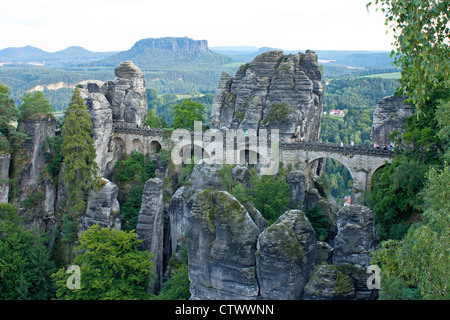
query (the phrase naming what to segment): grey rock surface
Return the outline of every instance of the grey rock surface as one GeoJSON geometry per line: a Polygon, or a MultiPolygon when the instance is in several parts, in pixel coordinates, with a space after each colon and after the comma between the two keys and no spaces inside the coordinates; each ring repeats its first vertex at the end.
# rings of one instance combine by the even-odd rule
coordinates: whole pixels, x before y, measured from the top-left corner
{"type": "Polygon", "coordinates": [[[332,265],[318,265],[311,274],[311,275],[305,287],[303,298],[305,300],[351,300],[355,299],[355,291],[351,279],[346,275],[338,270],[336,266],[332,265]]]}
{"type": "Polygon", "coordinates": [[[145,89],[145,80],[142,71],[130,61],[125,61],[118,67],[115,70],[116,79],[107,82],[107,91],[105,96],[110,104],[113,116],[113,120],[116,122],[123,122],[131,125],[142,126],[147,112],[147,101],[145,89]]]}
{"type": "Polygon", "coordinates": [[[103,82],[94,80],[87,80],[76,85],[79,88],[81,97],[85,100],[93,125],[93,139],[96,150],[96,156],[95,160],[99,168],[99,172],[101,176],[104,176],[106,167],[107,155],[110,136],[112,132],[113,123],[112,112],[108,101],[105,96],[107,88],[107,84],[103,82]]]}
{"type": "Polygon", "coordinates": [[[389,136],[394,130],[398,132],[402,133],[406,118],[410,117],[412,113],[412,107],[408,104],[403,103],[408,97],[398,97],[394,95],[385,97],[379,101],[373,115],[373,121],[371,133],[371,140],[382,149],[385,146],[389,146],[392,142],[389,137],[389,136]]]}
{"type": "Polygon", "coordinates": [[[118,193],[118,188],[115,184],[108,180],[100,177],[101,181],[99,183],[103,185],[101,188],[92,190],[88,199],[86,212],[84,217],[80,217],[80,225],[79,232],[85,231],[89,227],[95,224],[98,224],[100,228],[107,228],[119,230],[121,229],[121,222],[119,214],[120,210],[120,206],[117,199],[118,193]]]}
{"type": "Polygon", "coordinates": [[[136,229],[137,238],[143,239],[142,248],[154,254],[153,262],[154,262],[157,279],[149,285],[156,293],[160,290],[162,285],[164,269],[164,219],[165,213],[163,187],[163,181],[158,178],[148,179],[145,185],[142,197],[142,202],[137,224],[136,229]]]}
{"type": "Polygon", "coordinates": [[[352,264],[367,267],[370,263],[370,252],[376,248],[379,242],[378,236],[375,227],[374,217],[370,208],[360,205],[347,205],[342,208],[337,215],[337,233],[334,240],[333,264],[337,265],[348,264],[352,264]]]}
{"type": "Polygon", "coordinates": [[[242,66],[233,78],[227,73],[223,73],[213,100],[211,119],[212,127],[219,129],[279,129],[281,141],[303,140],[308,141],[317,141],[319,137],[323,101],[323,87],[317,61],[317,56],[312,50],[304,53],[285,55],[280,51],[269,51],[258,56],[250,63],[242,66]]]}
{"type": "Polygon", "coordinates": [[[273,224],[262,232],[258,238],[256,255],[257,259],[256,267],[261,298],[275,300],[293,300],[300,299],[305,285],[312,270],[317,257],[316,240],[315,233],[305,214],[298,210],[290,210],[285,213],[273,224]]]}
{"type": "Polygon", "coordinates": [[[9,172],[11,156],[10,154],[4,154],[0,156],[0,203],[8,203],[9,195],[9,172]]]}
{"type": "Polygon", "coordinates": [[[261,231],[254,222],[246,210],[233,196],[226,192],[204,190],[196,195],[196,199],[189,220],[189,231],[188,250],[189,272],[191,299],[195,300],[212,299],[235,299],[240,300],[257,299],[259,290],[255,267],[255,257],[257,237],[261,231]]]}

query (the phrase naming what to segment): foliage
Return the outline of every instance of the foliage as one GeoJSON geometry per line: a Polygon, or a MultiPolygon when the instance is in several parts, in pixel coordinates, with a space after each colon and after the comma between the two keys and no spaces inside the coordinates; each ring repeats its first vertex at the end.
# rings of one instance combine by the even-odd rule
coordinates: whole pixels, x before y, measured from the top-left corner
{"type": "Polygon", "coordinates": [[[325,241],[328,237],[328,232],[329,234],[327,227],[328,219],[326,215],[318,206],[315,206],[309,210],[306,214],[308,218],[309,221],[313,227],[316,234],[316,237],[318,241],[325,241]]]}
{"type": "Polygon", "coordinates": [[[50,173],[56,183],[61,168],[63,157],[61,152],[61,148],[63,140],[62,136],[54,136],[50,138],[46,137],[45,145],[49,151],[45,153],[46,162],[47,164],[45,171],[50,173]]]}
{"type": "Polygon", "coordinates": [[[345,78],[341,79],[334,79],[329,82],[325,89],[324,96],[324,110],[327,111],[333,109],[350,109],[348,110],[371,107],[375,107],[380,99],[386,96],[394,94],[399,85],[398,80],[375,78],[345,78]]]}
{"type": "Polygon", "coordinates": [[[374,108],[366,108],[368,109],[349,110],[345,117],[337,117],[326,115],[322,117],[320,138],[321,142],[330,143],[342,143],[349,146],[353,140],[355,145],[363,145],[370,146],[372,145],[371,136],[371,130],[374,108]]]}
{"type": "Polygon", "coordinates": [[[123,224],[123,230],[132,230],[136,228],[137,221],[141,205],[142,197],[145,183],[150,179],[155,177],[156,161],[151,159],[139,152],[133,151],[130,156],[125,155],[117,161],[114,171],[114,177],[115,181],[133,184],[127,193],[124,201],[121,205],[121,212],[123,224]]]}
{"type": "Polygon", "coordinates": [[[399,287],[416,287],[424,299],[450,299],[449,287],[450,283],[450,276],[448,272],[450,265],[450,251],[448,246],[450,239],[450,167],[447,163],[443,170],[431,169],[428,174],[428,181],[425,193],[428,207],[423,216],[423,221],[415,223],[410,229],[402,241],[384,243],[381,250],[375,251],[373,262],[379,264],[383,271],[382,282],[382,288],[385,293],[386,297],[390,297],[392,291],[399,287]],[[396,280],[398,286],[383,285],[384,278],[389,281],[396,280]]]}
{"type": "Polygon", "coordinates": [[[223,164],[221,170],[220,169],[220,174],[221,180],[224,186],[226,191],[231,192],[234,184],[232,174],[232,170],[231,166],[227,164],[223,164]]]}
{"type": "Polygon", "coordinates": [[[41,91],[36,91],[29,93],[25,93],[25,96],[21,98],[22,104],[18,106],[19,114],[19,120],[25,121],[30,120],[39,120],[43,116],[52,116],[54,110],[53,107],[41,91]]]}
{"type": "Polygon", "coordinates": [[[279,123],[285,120],[288,115],[291,111],[291,107],[286,103],[282,103],[278,104],[274,104],[270,110],[268,115],[262,122],[263,125],[267,125],[270,122],[279,123]]]}
{"type": "Polygon", "coordinates": [[[0,153],[8,153],[13,152],[18,149],[21,144],[26,140],[27,136],[23,133],[17,132],[13,122],[18,120],[19,113],[15,105],[14,100],[10,96],[10,92],[8,87],[0,83],[0,153]]]}
{"type": "Polygon", "coordinates": [[[54,292],[54,288],[50,276],[55,270],[55,264],[51,261],[45,245],[46,235],[35,230],[28,230],[24,228],[22,219],[17,214],[17,208],[9,204],[0,204],[0,299],[12,300],[21,299],[27,299],[44,300],[52,298],[54,292]]]}
{"type": "Polygon", "coordinates": [[[193,101],[189,99],[185,99],[181,103],[174,106],[173,115],[173,126],[176,130],[178,128],[187,129],[193,131],[194,127],[194,121],[203,121],[204,107],[202,104],[193,101]]]}
{"type": "Polygon", "coordinates": [[[237,185],[233,187],[231,193],[239,202],[244,203],[250,201],[250,193],[248,189],[243,185],[240,183],[237,184],[237,185]]]}
{"type": "Polygon", "coordinates": [[[177,264],[174,268],[170,270],[169,277],[167,281],[162,284],[162,289],[156,298],[158,300],[189,300],[190,296],[189,285],[190,283],[188,273],[188,242],[186,241],[184,245],[178,253],[181,261],[172,262],[176,259],[172,257],[168,264],[177,264]]]}
{"type": "Polygon", "coordinates": [[[335,199],[339,206],[343,205],[344,197],[350,195],[352,191],[353,182],[352,177],[350,173],[346,167],[337,161],[330,158],[326,159],[325,173],[328,176],[330,192],[331,196],[335,199]]]}
{"type": "Polygon", "coordinates": [[[265,219],[271,224],[288,209],[290,201],[290,188],[283,173],[279,173],[278,175],[263,175],[259,178],[256,171],[253,167],[250,171],[250,182],[251,180],[250,197],[251,201],[260,212],[265,219]]]}
{"type": "Polygon", "coordinates": [[[98,168],[95,159],[96,153],[92,137],[92,131],[93,125],[91,121],[90,116],[87,112],[87,107],[81,97],[77,87],[74,91],[70,104],[65,112],[65,116],[63,120],[62,130],[63,142],[62,140],[61,152],[64,158],[65,170],[64,180],[68,185],[70,204],[70,211],[72,215],[77,216],[84,213],[86,206],[86,197],[96,176],[98,168]]]}
{"type": "Polygon", "coordinates": [[[392,239],[401,239],[407,230],[409,220],[422,212],[422,199],[418,194],[422,189],[426,180],[425,175],[427,170],[427,166],[406,157],[398,157],[394,159],[392,164],[384,167],[374,174],[372,178],[372,191],[367,196],[366,200],[368,205],[372,208],[376,224],[377,231],[381,240],[392,239]]]}
{"type": "Polygon", "coordinates": [[[80,245],[77,249],[78,254],[72,264],[80,266],[81,278],[81,289],[71,290],[67,288],[66,283],[69,276],[64,267],[52,275],[57,287],[56,295],[58,299],[69,300],[77,299],[86,300],[96,300],[143,299],[148,297],[147,288],[150,279],[155,277],[153,264],[151,260],[152,254],[146,251],[140,251],[139,246],[142,241],[137,239],[135,232],[127,232],[105,228],[100,229],[98,225],[94,225],[80,235],[80,245]]]}
{"type": "Polygon", "coordinates": [[[122,230],[127,231],[136,230],[137,223],[140,210],[142,202],[143,185],[139,184],[131,187],[130,191],[127,193],[126,198],[121,206],[122,224],[122,230]]]}
{"type": "MultiPolygon", "coordinates": [[[[379,6],[385,15],[385,24],[390,26],[393,32],[394,40],[393,44],[395,48],[390,55],[394,57],[395,64],[402,69],[401,87],[400,92],[410,97],[412,104],[420,111],[425,102],[429,100],[429,93],[439,86],[444,82],[448,82],[450,72],[450,51],[449,44],[450,30],[448,23],[450,16],[450,2],[446,0],[431,1],[427,0],[375,0],[374,4],[379,6]]],[[[368,7],[373,3],[369,2],[368,7]]]]}
{"type": "Polygon", "coordinates": [[[149,128],[164,128],[168,127],[168,124],[162,119],[158,116],[157,115],[155,110],[151,109],[149,109],[147,114],[145,123],[143,124],[151,127],[149,128]]]}

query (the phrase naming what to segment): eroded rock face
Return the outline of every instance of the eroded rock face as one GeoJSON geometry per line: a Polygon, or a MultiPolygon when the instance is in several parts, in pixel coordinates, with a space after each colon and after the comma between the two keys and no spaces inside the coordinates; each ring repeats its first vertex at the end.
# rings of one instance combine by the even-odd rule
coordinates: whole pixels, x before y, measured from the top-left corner
{"type": "Polygon", "coordinates": [[[17,130],[27,135],[29,139],[23,143],[19,152],[15,155],[11,165],[13,166],[12,179],[15,179],[15,190],[17,195],[12,200],[12,204],[18,207],[18,214],[25,218],[25,226],[29,227],[33,226],[47,228],[46,224],[54,219],[54,208],[55,198],[50,198],[46,199],[46,195],[50,196],[55,194],[53,183],[49,174],[43,171],[46,166],[46,152],[48,152],[48,147],[46,148],[46,140],[55,136],[55,132],[57,125],[56,118],[45,116],[39,119],[30,120],[23,122],[19,122],[17,130]],[[46,202],[46,210],[44,210],[44,202],[46,202]]]}
{"type": "Polygon", "coordinates": [[[235,299],[240,300],[257,299],[259,290],[255,267],[255,257],[257,237],[261,231],[254,222],[246,210],[233,196],[226,192],[205,190],[197,194],[189,221],[189,231],[188,250],[189,272],[191,299],[195,300],[214,299],[235,299]]]}
{"type": "Polygon", "coordinates": [[[96,156],[95,160],[99,168],[100,174],[102,177],[105,172],[110,135],[111,135],[113,124],[112,112],[108,101],[105,96],[107,89],[107,84],[103,82],[94,80],[87,80],[76,85],[79,88],[81,97],[85,100],[93,125],[93,140],[96,151],[96,156]]]}
{"type": "Polygon", "coordinates": [[[374,217],[371,210],[367,207],[360,205],[347,205],[340,210],[337,216],[337,233],[334,242],[334,248],[332,260],[335,265],[351,264],[366,267],[370,264],[370,252],[375,249],[379,242],[378,236],[375,227],[374,217]]]}
{"type": "Polygon", "coordinates": [[[9,154],[4,154],[0,156],[0,203],[8,203],[9,195],[9,185],[8,181],[9,177],[9,171],[11,155],[9,154]]]}
{"type": "Polygon", "coordinates": [[[394,95],[383,98],[379,101],[374,112],[371,136],[372,142],[381,148],[385,146],[389,146],[392,142],[388,136],[394,131],[402,133],[406,118],[410,117],[412,113],[412,109],[410,105],[403,103],[408,97],[398,97],[394,95]]]}
{"type": "Polygon", "coordinates": [[[79,232],[83,232],[89,227],[95,224],[98,224],[100,228],[107,228],[119,230],[121,229],[121,220],[119,216],[120,206],[117,199],[118,193],[118,187],[113,183],[107,179],[101,178],[99,184],[104,185],[100,188],[94,188],[91,192],[88,199],[86,214],[80,218],[80,225],[79,232]]]}
{"type": "Polygon", "coordinates": [[[233,79],[228,73],[223,73],[216,93],[214,97],[211,117],[212,127],[220,129],[279,129],[281,141],[290,141],[294,139],[302,139],[306,141],[317,141],[320,133],[320,121],[322,113],[323,87],[317,61],[317,55],[312,51],[308,51],[304,54],[285,55],[280,51],[269,51],[258,56],[249,64],[242,66],[233,79]]]}
{"type": "Polygon", "coordinates": [[[317,254],[315,233],[304,213],[298,210],[290,210],[282,215],[276,222],[262,232],[258,237],[257,250],[257,272],[260,289],[260,294],[262,299],[272,299],[291,300],[298,299],[302,296],[303,289],[313,268],[317,254]]]}
{"type": "Polygon", "coordinates": [[[145,185],[142,197],[142,203],[138,218],[136,229],[137,237],[143,240],[142,247],[145,250],[152,252],[154,256],[153,260],[154,262],[157,279],[150,284],[150,286],[156,293],[161,289],[163,278],[164,241],[164,205],[163,182],[160,178],[154,178],[147,181],[145,185]]]}
{"type": "Polygon", "coordinates": [[[303,299],[306,300],[353,300],[355,297],[355,291],[350,277],[339,271],[335,265],[319,265],[313,271],[305,287],[303,299]]]}
{"type": "Polygon", "coordinates": [[[143,124],[145,116],[147,112],[147,101],[145,89],[145,83],[144,76],[141,70],[130,61],[125,61],[118,67],[115,70],[116,79],[107,82],[107,88],[106,97],[110,105],[112,112],[114,122],[123,122],[127,124],[140,126],[143,124]]]}

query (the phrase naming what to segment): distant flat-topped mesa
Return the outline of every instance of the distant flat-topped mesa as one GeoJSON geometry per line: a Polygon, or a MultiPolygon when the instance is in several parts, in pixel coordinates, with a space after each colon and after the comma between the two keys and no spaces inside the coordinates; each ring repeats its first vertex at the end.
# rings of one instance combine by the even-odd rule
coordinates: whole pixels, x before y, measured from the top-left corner
{"type": "Polygon", "coordinates": [[[134,48],[136,49],[140,47],[162,49],[169,50],[174,52],[179,51],[187,51],[192,52],[196,51],[205,52],[209,52],[209,49],[207,40],[194,40],[187,37],[180,38],[174,37],[166,37],[162,38],[151,38],[143,39],[135,43],[134,48]]]}
{"type": "Polygon", "coordinates": [[[223,72],[213,102],[211,117],[212,127],[219,129],[279,129],[281,142],[290,142],[294,140],[311,141],[318,141],[320,132],[320,125],[323,106],[323,88],[317,55],[309,50],[304,53],[286,55],[281,51],[270,51],[257,56],[251,63],[243,65],[236,73],[234,79],[229,73],[223,72]]]}

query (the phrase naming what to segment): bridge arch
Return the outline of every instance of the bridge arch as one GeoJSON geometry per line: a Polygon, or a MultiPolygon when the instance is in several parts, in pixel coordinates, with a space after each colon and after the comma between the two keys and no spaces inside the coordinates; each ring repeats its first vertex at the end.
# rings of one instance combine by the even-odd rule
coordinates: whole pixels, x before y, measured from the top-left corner
{"type": "Polygon", "coordinates": [[[144,153],[144,147],[142,141],[139,139],[133,139],[131,145],[131,150],[129,151],[137,151],[141,153],[144,153]]]}
{"type": "MultiPolygon", "coordinates": [[[[348,182],[351,181],[351,189],[353,189],[354,181],[354,174],[346,164],[341,161],[343,160],[331,155],[327,155],[326,157],[317,157],[314,159],[309,161],[304,170],[305,174],[309,174],[314,171],[318,176],[326,172],[327,168],[331,167],[334,164],[329,160],[333,160],[339,167],[339,165],[345,168],[345,169],[340,176],[342,177],[342,182],[338,181],[340,180],[335,181],[337,188],[342,190],[344,188],[348,191],[348,182]]],[[[339,195],[341,196],[340,200],[344,201],[344,196],[351,196],[352,190],[339,195]]],[[[339,194],[335,194],[337,190],[331,189],[330,191],[332,196],[336,198],[339,194]]],[[[333,181],[329,175],[330,181],[333,186],[333,181]]]]}
{"type": "Polygon", "coordinates": [[[152,154],[158,153],[162,148],[162,146],[160,142],[156,140],[154,140],[150,142],[149,147],[149,153],[152,154]]]}

